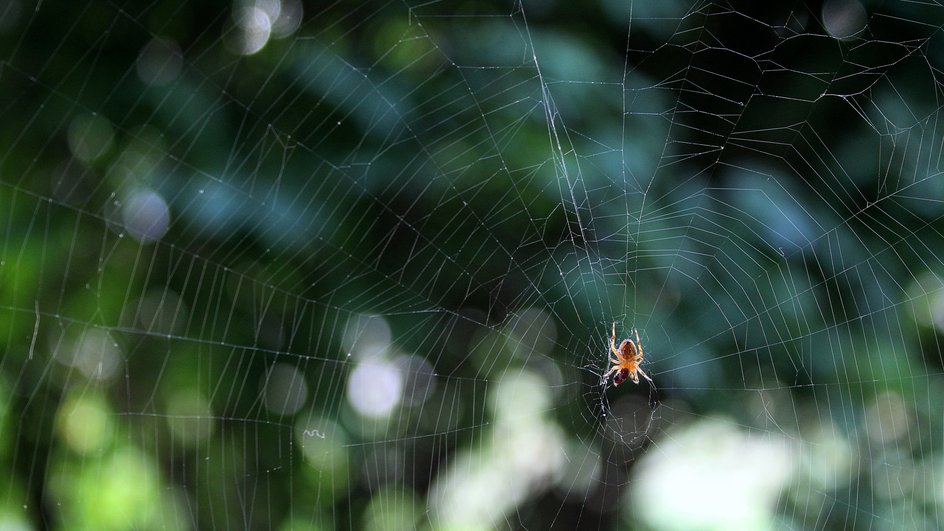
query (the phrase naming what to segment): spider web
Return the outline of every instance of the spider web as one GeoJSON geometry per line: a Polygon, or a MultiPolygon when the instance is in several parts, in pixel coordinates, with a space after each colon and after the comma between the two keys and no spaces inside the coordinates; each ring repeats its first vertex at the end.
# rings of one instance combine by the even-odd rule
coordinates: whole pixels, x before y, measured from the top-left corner
{"type": "Polygon", "coordinates": [[[603,2],[585,6],[536,2],[305,4],[271,0],[215,5],[170,0],[146,4],[42,2],[32,7],[15,0],[0,7],[0,207],[0,329],[7,339],[0,365],[0,457],[10,470],[0,505],[0,527],[336,529],[340,528],[934,528],[944,504],[941,427],[942,235],[940,5],[920,2],[603,2]],[[604,382],[613,322],[619,339],[639,336],[651,382],[604,382]]]}

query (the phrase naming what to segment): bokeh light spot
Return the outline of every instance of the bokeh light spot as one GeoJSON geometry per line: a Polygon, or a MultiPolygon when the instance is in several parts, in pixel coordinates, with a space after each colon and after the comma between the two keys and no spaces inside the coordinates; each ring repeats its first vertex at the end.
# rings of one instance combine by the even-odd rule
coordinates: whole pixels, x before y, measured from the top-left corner
{"type": "Polygon", "coordinates": [[[795,453],[788,439],[769,433],[759,436],[742,432],[733,423],[720,419],[710,419],[677,428],[657,442],[658,452],[645,453],[634,469],[635,476],[627,493],[627,499],[632,504],[626,514],[635,515],[652,528],[668,530],[702,529],[706,530],[767,529],[773,526],[778,497],[795,470],[795,453]]]}
{"type": "Polygon", "coordinates": [[[260,383],[266,407],[274,413],[281,415],[290,415],[296,413],[304,404],[308,397],[308,387],[303,373],[293,366],[285,363],[277,363],[265,376],[260,383]]]}
{"type": "Polygon", "coordinates": [[[138,189],[131,193],[127,198],[122,208],[122,219],[125,230],[134,238],[143,244],[148,244],[160,240],[168,230],[170,221],[169,207],[161,195],[149,189],[138,189]]]}
{"type": "Polygon", "coordinates": [[[182,52],[176,42],[170,39],[158,37],[154,37],[144,46],[139,54],[137,62],[137,75],[145,84],[156,86],[165,86],[176,80],[182,68],[183,60],[182,52]]]}
{"type": "Polygon", "coordinates": [[[109,151],[113,144],[114,133],[110,121],[99,115],[84,114],[75,117],[71,122],[68,129],[68,142],[73,155],[84,162],[91,162],[101,157],[109,151]]]}
{"type": "Polygon", "coordinates": [[[54,355],[57,360],[64,364],[75,368],[88,378],[96,380],[106,380],[115,374],[121,362],[122,356],[121,349],[111,334],[106,331],[95,328],[91,328],[84,331],[73,341],[55,350],[54,355]]]}
{"type": "Polygon", "coordinates": [[[80,454],[88,454],[102,449],[110,442],[113,432],[113,425],[111,421],[109,407],[101,397],[93,394],[76,394],[63,402],[58,412],[57,426],[61,437],[71,449],[80,454]]]}
{"type": "Polygon", "coordinates": [[[375,315],[357,315],[348,321],[344,334],[343,341],[344,347],[347,353],[354,357],[361,358],[369,358],[382,355],[389,349],[392,339],[392,332],[388,323],[383,317],[375,315]]]}
{"type": "Polygon", "coordinates": [[[822,14],[823,24],[830,36],[837,39],[846,39],[852,37],[863,29],[867,21],[867,12],[861,3],[856,0],[827,0],[822,7],[822,14]]]}
{"type": "Polygon", "coordinates": [[[272,28],[271,20],[265,10],[255,6],[248,6],[237,9],[234,14],[234,22],[239,31],[236,44],[238,53],[245,55],[251,55],[260,51],[269,40],[272,28]]]}
{"type": "Polygon", "coordinates": [[[387,418],[400,401],[403,384],[403,375],[396,365],[380,358],[376,358],[359,363],[351,373],[348,385],[348,399],[356,411],[363,415],[374,418],[387,418]]]}
{"type": "Polygon", "coordinates": [[[192,389],[183,388],[172,393],[167,400],[166,417],[168,427],[175,440],[189,446],[193,446],[202,441],[209,439],[215,431],[216,425],[211,405],[202,394],[192,389]]]}

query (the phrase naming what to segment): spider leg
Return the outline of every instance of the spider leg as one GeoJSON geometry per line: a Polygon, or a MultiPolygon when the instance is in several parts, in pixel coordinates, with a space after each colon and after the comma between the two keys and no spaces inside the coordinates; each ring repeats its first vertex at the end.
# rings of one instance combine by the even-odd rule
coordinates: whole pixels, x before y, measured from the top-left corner
{"type": "Polygon", "coordinates": [[[653,382],[653,381],[641,368],[637,367],[637,371],[645,378],[651,382],[653,382]]]}
{"type": "Polygon", "coordinates": [[[611,374],[615,372],[619,369],[619,366],[615,366],[611,368],[601,377],[601,383],[606,382],[610,375],[611,374]]]}
{"type": "Polygon", "coordinates": [[[611,340],[610,348],[611,352],[619,358],[621,358],[620,354],[616,347],[615,341],[616,339],[616,332],[615,327],[616,323],[614,320],[613,324],[611,340]]]}
{"type": "MultiPolygon", "coordinates": [[[[622,357],[620,353],[615,347],[611,346],[611,353],[615,355],[620,360],[622,360],[622,357]]],[[[617,363],[620,363],[622,361],[617,361],[617,363]]]]}
{"type": "Polygon", "coordinates": [[[642,359],[643,355],[643,348],[638,334],[638,330],[634,328],[635,335],[636,339],[636,345],[638,352],[638,356],[641,360],[642,359]]]}

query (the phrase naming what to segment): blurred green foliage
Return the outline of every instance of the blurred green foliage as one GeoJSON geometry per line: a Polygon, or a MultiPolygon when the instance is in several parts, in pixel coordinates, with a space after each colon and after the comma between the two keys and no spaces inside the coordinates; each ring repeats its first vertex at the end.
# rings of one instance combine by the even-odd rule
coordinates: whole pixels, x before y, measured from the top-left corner
{"type": "MultiPolygon", "coordinates": [[[[941,443],[942,205],[940,114],[941,8],[904,2],[862,3],[868,14],[860,33],[840,39],[830,35],[821,3],[531,2],[304,4],[299,27],[244,55],[259,30],[240,24],[277,4],[164,1],[143,4],[12,1],[0,8],[0,332],[0,459],[9,471],[0,500],[0,527],[394,529],[444,525],[431,492],[464,473],[454,463],[482,464],[468,478],[488,477],[491,448],[541,432],[550,464],[566,445],[600,461],[585,492],[572,494],[549,472],[509,509],[489,515],[512,528],[646,526],[623,502],[639,453],[674,423],[722,413],[744,430],[796,440],[809,460],[773,509],[785,527],[872,528],[933,521],[944,502],[928,494],[944,482],[938,474],[895,490],[884,466],[900,477],[940,462],[941,443]],[[368,348],[347,336],[362,315],[378,315],[389,328],[388,356],[422,398],[373,419],[350,398],[352,371],[365,362],[382,393],[381,367],[362,357],[368,348]],[[657,390],[600,387],[611,321],[640,329],[657,390]],[[489,400],[524,369],[548,384],[527,397],[554,404],[509,423],[544,426],[532,433],[506,429],[489,400]],[[266,386],[278,363],[298,368],[308,392],[300,409],[267,403],[266,386]],[[825,479],[815,473],[845,460],[853,463],[825,479]]],[[[505,400],[522,408],[532,403],[516,395],[527,373],[505,400]]]]}

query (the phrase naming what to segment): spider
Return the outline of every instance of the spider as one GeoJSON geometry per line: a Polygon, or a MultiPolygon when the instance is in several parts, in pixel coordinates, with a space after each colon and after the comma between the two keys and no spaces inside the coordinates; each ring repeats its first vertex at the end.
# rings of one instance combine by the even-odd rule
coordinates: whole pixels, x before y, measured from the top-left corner
{"type": "Polygon", "coordinates": [[[609,357],[608,359],[613,365],[604,375],[602,379],[605,382],[612,373],[616,373],[613,383],[616,387],[628,378],[632,379],[635,384],[639,383],[637,372],[652,383],[651,378],[641,369],[640,365],[643,360],[644,355],[642,346],[639,338],[638,331],[635,331],[636,343],[629,339],[625,339],[620,342],[619,347],[616,346],[616,322],[613,322],[610,351],[616,358],[609,357]]]}

